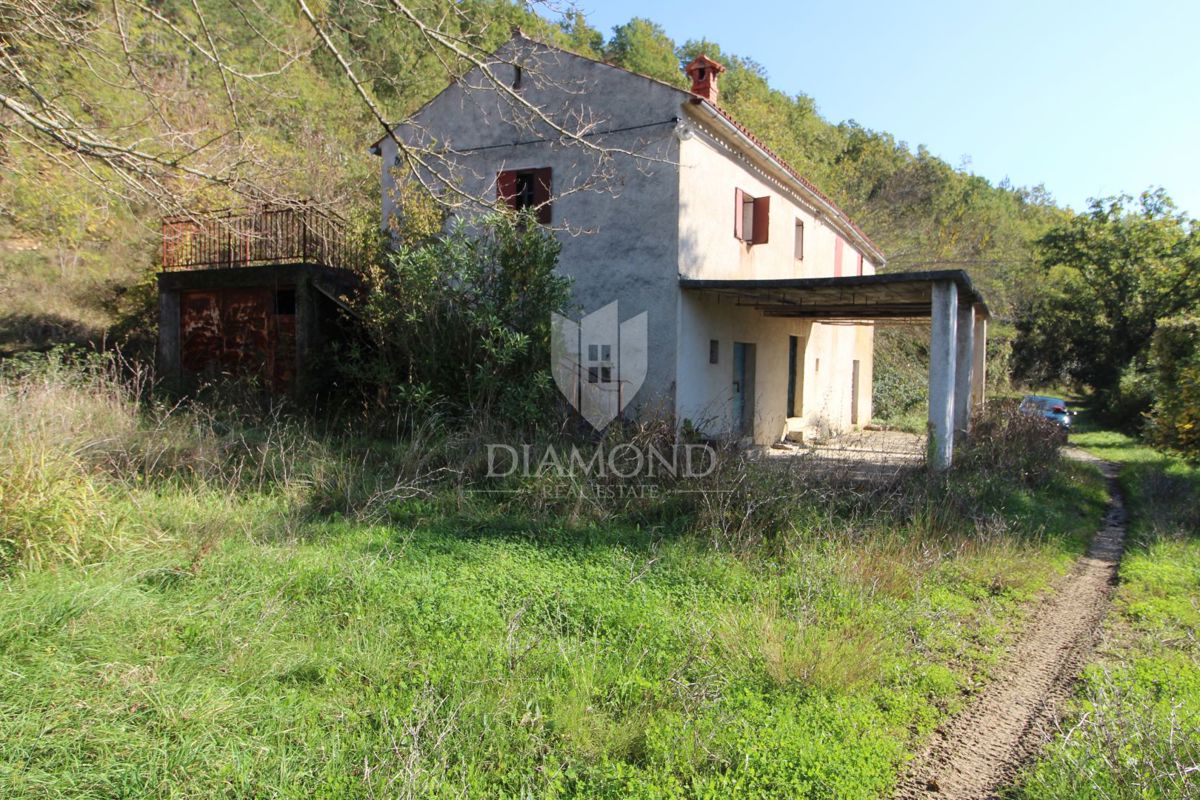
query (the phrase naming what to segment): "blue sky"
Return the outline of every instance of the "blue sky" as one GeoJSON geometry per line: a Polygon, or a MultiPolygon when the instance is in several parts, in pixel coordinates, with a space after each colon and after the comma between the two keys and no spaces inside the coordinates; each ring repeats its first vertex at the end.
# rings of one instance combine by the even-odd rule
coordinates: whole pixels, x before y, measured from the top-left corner
{"type": "Polygon", "coordinates": [[[1088,198],[1163,186],[1184,211],[1200,215],[1200,2],[1125,2],[1062,0],[991,2],[859,2],[850,4],[796,0],[689,1],[576,0],[592,25],[610,36],[612,27],[638,15],[658,22],[677,43],[705,37],[720,44],[724,51],[750,57],[765,67],[774,88],[811,95],[824,117],[835,122],[852,119],[869,128],[886,130],[913,147],[921,143],[947,161],[997,182],[1007,177],[1016,185],[1044,184],[1058,202],[1082,209],[1088,198]]]}

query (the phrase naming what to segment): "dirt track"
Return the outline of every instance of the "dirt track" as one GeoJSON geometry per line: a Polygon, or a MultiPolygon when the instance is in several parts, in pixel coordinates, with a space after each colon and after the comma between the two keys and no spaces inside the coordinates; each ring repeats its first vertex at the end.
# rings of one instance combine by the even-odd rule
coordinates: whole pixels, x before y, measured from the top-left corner
{"type": "Polygon", "coordinates": [[[1098,532],[1086,556],[1082,557],[1054,594],[1045,599],[1027,622],[1006,663],[986,689],[968,707],[938,730],[929,746],[915,760],[894,797],[905,800],[920,798],[945,798],[949,800],[981,800],[994,797],[1022,763],[1034,753],[1051,728],[1057,712],[1094,645],[1101,620],[1107,610],[1125,535],[1126,513],[1115,481],[1116,467],[1073,449],[1069,457],[1096,462],[1108,480],[1111,500],[1102,529],[1098,532]]]}

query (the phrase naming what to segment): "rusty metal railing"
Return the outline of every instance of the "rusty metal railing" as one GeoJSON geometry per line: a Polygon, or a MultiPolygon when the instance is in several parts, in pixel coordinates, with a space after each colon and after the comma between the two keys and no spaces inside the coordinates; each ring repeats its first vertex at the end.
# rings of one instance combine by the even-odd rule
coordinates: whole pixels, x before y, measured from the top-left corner
{"type": "Polygon", "coordinates": [[[310,207],[268,208],[252,212],[226,211],[164,218],[162,224],[162,269],[166,271],[305,263],[339,269],[352,269],[359,265],[361,250],[347,233],[345,223],[335,215],[310,207]]]}

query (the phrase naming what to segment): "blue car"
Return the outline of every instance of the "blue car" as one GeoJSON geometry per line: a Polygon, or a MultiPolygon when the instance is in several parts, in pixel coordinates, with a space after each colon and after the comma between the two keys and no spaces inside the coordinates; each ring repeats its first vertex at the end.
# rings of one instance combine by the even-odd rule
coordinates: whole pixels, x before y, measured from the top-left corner
{"type": "Polygon", "coordinates": [[[1070,431],[1072,413],[1063,399],[1049,396],[1029,395],[1023,398],[1019,407],[1021,413],[1038,416],[1056,424],[1060,434],[1064,440],[1070,431]]]}

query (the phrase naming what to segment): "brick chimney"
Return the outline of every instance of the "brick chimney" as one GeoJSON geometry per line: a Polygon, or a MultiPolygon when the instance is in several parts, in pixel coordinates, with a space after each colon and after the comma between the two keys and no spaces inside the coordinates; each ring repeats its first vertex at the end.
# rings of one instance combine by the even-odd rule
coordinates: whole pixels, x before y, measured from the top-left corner
{"type": "Polygon", "coordinates": [[[722,65],[703,54],[700,54],[683,69],[692,80],[691,92],[707,100],[715,105],[718,101],[719,92],[718,87],[718,76],[726,70],[722,65]]]}

